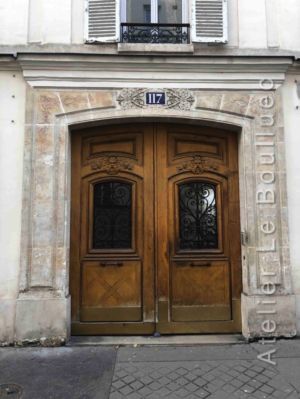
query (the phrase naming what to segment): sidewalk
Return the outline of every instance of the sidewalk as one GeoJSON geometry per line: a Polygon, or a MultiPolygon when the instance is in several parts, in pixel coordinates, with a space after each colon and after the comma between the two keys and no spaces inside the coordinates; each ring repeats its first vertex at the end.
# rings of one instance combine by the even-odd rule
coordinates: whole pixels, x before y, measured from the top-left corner
{"type": "Polygon", "coordinates": [[[281,340],[273,344],[262,345],[262,343],[221,345],[165,346],[136,346],[116,347],[94,346],[70,346],[58,348],[1,348],[0,353],[0,399],[6,398],[13,399],[123,399],[200,399],[261,399],[265,398],[284,399],[300,399],[300,340],[281,340]],[[258,355],[274,349],[271,359],[276,365],[270,364],[257,358],[258,355]]]}

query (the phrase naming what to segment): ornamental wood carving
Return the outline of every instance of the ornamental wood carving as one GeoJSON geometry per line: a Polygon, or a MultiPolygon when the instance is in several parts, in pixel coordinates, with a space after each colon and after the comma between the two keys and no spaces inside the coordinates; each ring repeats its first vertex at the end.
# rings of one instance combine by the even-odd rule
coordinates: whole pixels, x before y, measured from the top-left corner
{"type": "Polygon", "coordinates": [[[198,175],[203,173],[206,171],[211,170],[215,171],[218,169],[218,165],[214,162],[210,160],[203,160],[201,156],[194,156],[192,159],[185,162],[176,168],[180,172],[191,172],[198,175]]]}
{"type": "Polygon", "coordinates": [[[106,157],[102,157],[97,159],[90,162],[91,169],[94,170],[98,170],[104,172],[105,172],[110,175],[117,175],[122,171],[128,171],[133,169],[133,164],[130,162],[119,157],[113,156],[110,156],[106,157]]]}

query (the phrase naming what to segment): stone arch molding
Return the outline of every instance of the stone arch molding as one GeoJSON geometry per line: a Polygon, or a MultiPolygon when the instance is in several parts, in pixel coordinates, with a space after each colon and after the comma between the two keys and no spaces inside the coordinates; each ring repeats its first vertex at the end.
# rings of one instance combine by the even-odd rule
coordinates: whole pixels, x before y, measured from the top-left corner
{"type": "Polygon", "coordinates": [[[151,120],[206,124],[236,130],[239,135],[239,166],[243,280],[242,311],[243,333],[245,337],[276,336],[292,336],[296,334],[295,319],[295,299],[292,292],[289,257],[283,123],[280,91],[236,92],[193,92],[194,101],[189,109],[173,108],[158,109],[154,107],[122,107],[116,100],[119,93],[104,91],[64,91],[28,89],[28,104],[25,135],[24,178],[20,290],[17,302],[16,321],[16,340],[48,338],[67,340],[70,323],[70,301],[68,289],[70,212],[70,137],[73,127],[130,121],[151,120]],[[35,313],[35,320],[30,316],[35,313]]]}

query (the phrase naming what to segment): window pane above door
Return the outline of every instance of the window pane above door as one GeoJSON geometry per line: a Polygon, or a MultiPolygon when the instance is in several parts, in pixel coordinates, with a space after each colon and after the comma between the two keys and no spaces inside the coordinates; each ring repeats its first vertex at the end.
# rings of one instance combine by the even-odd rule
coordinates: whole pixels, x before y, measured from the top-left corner
{"type": "Polygon", "coordinates": [[[125,22],[132,23],[151,23],[151,0],[127,0],[126,5],[126,9],[127,21],[125,22]]]}
{"type": "Polygon", "coordinates": [[[164,23],[173,24],[181,24],[182,22],[182,0],[158,0],[158,22],[161,23],[166,24],[164,23]]]}

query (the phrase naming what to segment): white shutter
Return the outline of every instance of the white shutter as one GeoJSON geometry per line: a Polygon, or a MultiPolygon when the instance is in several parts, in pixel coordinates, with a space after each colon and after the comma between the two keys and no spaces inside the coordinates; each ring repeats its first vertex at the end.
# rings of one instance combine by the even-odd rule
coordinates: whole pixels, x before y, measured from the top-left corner
{"type": "Polygon", "coordinates": [[[114,42],[119,40],[120,30],[120,9],[119,0],[86,0],[86,11],[85,36],[87,42],[114,42]]]}
{"type": "Polygon", "coordinates": [[[192,42],[215,43],[226,43],[228,37],[227,28],[227,0],[193,0],[192,13],[192,42]]]}

